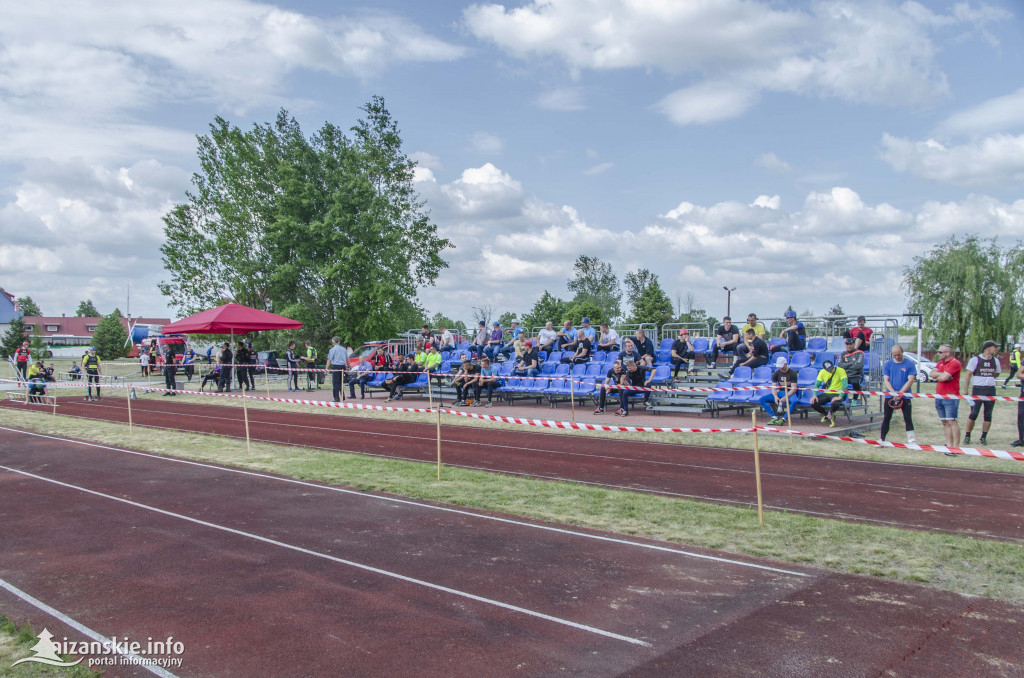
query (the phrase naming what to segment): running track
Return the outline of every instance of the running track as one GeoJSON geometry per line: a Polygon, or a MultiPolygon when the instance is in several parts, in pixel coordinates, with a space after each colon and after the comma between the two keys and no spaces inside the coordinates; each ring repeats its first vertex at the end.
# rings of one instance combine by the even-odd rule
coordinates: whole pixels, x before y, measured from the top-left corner
{"type": "MultiPolygon", "coordinates": [[[[103,636],[175,638],[186,646],[180,676],[482,676],[680,676],[1018,675],[1024,663],[1024,609],[994,600],[967,598],[946,592],[759,561],[411,501],[2,429],[0,435],[1,579],[103,636]]],[[[80,635],[1,588],[0,608],[10,617],[76,640],[80,635]]]]}
{"type": "MultiPolygon", "coordinates": [[[[765,507],[818,516],[1024,542],[1024,474],[931,467],[762,452],[761,463],[765,507]]],[[[529,431],[511,431],[461,426],[442,426],[444,464],[550,479],[564,480],[744,506],[754,505],[755,493],[752,452],[529,431]]],[[[250,434],[256,440],[422,461],[436,461],[435,425],[402,421],[400,413],[389,419],[333,416],[297,406],[291,412],[250,409],[250,434]]],[[[175,402],[168,398],[133,400],[133,417],[136,424],[245,437],[240,407],[175,402]]],[[[64,397],[61,401],[61,414],[121,422],[128,421],[124,399],[90,403],[64,397]]]]}

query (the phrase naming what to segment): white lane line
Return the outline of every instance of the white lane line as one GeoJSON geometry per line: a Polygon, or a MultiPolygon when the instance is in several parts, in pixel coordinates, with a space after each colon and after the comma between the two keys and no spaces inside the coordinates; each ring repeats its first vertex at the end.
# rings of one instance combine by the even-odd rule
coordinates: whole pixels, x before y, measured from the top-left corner
{"type": "Polygon", "coordinates": [[[407,505],[524,527],[599,541],[670,553],[685,556],[800,577],[811,577],[808,573],[794,571],[656,545],[588,533],[483,514],[442,506],[375,494],[255,472],[113,447],[99,444],[36,433],[0,426],[0,430],[103,449],[169,462],[182,464],[287,483],[371,499],[407,505]]]}
{"type": "Polygon", "coordinates": [[[114,644],[102,635],[34,597],[0,578],[0,587],[8,591],[19,598],[101,644],[105,647],[111,648],[115,652],[132,660],[132,666],[138,666],[162,678],[178,678],[173,674],[161,667],[147,664],[143,658],[122,648],[119,644],[114,644]]]}
{"type": "Polygon", "coordinates": [[[340,558],[269,538],[191,517],[49,478],[24,471],[0,465],[0,469],[89,494],[126,504],[138,508],[251,539],[308,555],[328,560],[359,569],[494,606],[606,637],[645,647],[652,647],[648,642],[514,605],[386,570],[354,561],[340,558]]]}

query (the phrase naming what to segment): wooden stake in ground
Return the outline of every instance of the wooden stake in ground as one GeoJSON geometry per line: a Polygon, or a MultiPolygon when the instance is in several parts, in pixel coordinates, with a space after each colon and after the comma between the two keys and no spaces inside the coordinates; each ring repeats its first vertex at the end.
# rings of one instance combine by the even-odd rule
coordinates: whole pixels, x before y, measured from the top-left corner
{"type": "Polygon", "coordinates": [[[575,423],[575,412],[574,389],[574,380],[570,372],[569,382],[570,380],[570,397],[572,412],[571,419],[572,423],[575,423]]]}
{"type": "MultiPolygon", "coordinates": [[[[440,405],[436,408],[436,416],[437,458],[437,480],[441,481],[441,408],[440,405]]],[[[430,401],[430,408],[433,409],[433,402],[430,376],[428,372],[428,377],[427,381],[428,385],[428,397],[430,401]]]]}
{"type": "Polygon", "coordinates": [[[757,425],[757,409],[752,410],[752,420],[754,444],[754,456],[755,470],[756,488],[758,512],[759,524],[763,525],[763,510],[762,493],[759,460],[759,445],[757,425]]]}
{"type": "Polygon", "coordinates": [[[243,403],[243,412],[244,416],[246,437],[247,451],[248,454],[251,454],[251,447],[249,427],[249,422],[247,412],[247,403],[248,397],[244,396],[241,396],[243,403]]]}
{"type": "Polygon", "coordinates": [[[264,368],[265,379],[266,393],[268,398],[270,397],[269,380],[269,365],[265,365],[264,368]]]}
{"type": "Polygon", "coordinates": [[[128,413],[129,433],[130,438],[132,437],[133,431],[132,413],[131,406],[131,397],[132,389],[129,383],[126,388],[127,406],[128,413]]]}

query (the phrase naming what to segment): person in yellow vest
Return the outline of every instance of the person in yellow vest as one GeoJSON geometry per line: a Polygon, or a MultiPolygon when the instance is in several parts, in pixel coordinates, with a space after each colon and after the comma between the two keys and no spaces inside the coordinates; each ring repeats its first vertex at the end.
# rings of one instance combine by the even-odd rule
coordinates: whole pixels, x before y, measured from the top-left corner
{"type": "Polygon", "coordinates": [[[816,377],[815,388],[819,389],[811,399],[811,407],[822,415],[821,423],[827,423],[831,427],[835,426],[835,412],[840,409],[846,396],[842,392],[848,389],[848,378],[844,369],[836,366],[832,361],[826,360],[822,364],[822,368],[816,377]]]}
{"type": "Polygon", "coordinates": [[[1022,360],[1022,345],[1018,343],[1014,345],[1014,348],[1009,352],[1010,371],[1002,386],[1003,390],[1008,387],[1008,382],[1015,377],[1017,373],[1021,368],[1022,360]]]}
{"type": "MultiPolygon", "coordinates": [[[[312,345],[311,341],[307,340],[305,343],[306,349],[306,355],[301,357],[304,364],[303,366],[308,370],[312,370],[316,368],[317,358],[318,355],[316,350],[312,345]]],[[[307,371],[307,389],[311,391],[318,387],[318,377],[316,373],[311,371],[307,371]]]]}
{"type": "Polygon", "coordinates": [[[101,371],[100,360],[98,356],[96,347],[91,347],[88,352],[82,357],[82,367],[86,374],[87,380],[87,392],[86,401],[92,401],[92,386],[95,382],[96,388],[96,401],[101,401],[100,388],[100,379],[101,371]]]}
{"type": "Polygon", "coordinates": [[[46,395],[46,371],[41,359],[39,361],[29,366],[27,370],[27,378],[29,386],[28,391],[28,396],[29,402],[42,402],[41,396],[46,395]]]}

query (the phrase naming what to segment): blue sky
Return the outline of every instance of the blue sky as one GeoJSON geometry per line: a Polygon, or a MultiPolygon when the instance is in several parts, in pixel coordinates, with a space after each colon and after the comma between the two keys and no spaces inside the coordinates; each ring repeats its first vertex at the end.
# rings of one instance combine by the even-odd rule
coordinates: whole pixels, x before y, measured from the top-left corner
{"type": "Polygon", "coordinates": [[[325,119],[349,127],[370,95],[381,94],[402,129],[406,151],[421,162],[416,184],[441,232],[456,244],[438,284],[419,295],[427,310],[469,320],[473,304],[524,313],[545,288],[564,297],[574,258],[585,253],[611,261],[620,277],[639,266],[656,271],[670,296],[691,294],[714,315],[724,313],[724,283],[734,288],[736,312],[776,316],[788,305],[820,312],[837,302],[850,312],[903,311],[902,268],[950,234],[999,235],[1007,244],[1024,237],[1024,9],[1018,1],[964,3],[551,0],[516,3],[380,2],[373,6],[334,2],[260,3],[243,0],[208,0],[163,6],[126,2],[61,4],[4,2],[0,43],[0,286],[35,298],[47,314],[73,313],[79,299],[91,296],[103,310],[124,305],[125,287],[131,281],[133,315],[169,313],[155,285],[161,278],[162,214],[183,197],[194,165],[194,139],[218,113],[243,126],[272,119],[279,106],[287,107],[311,134],[325,119]]]}

